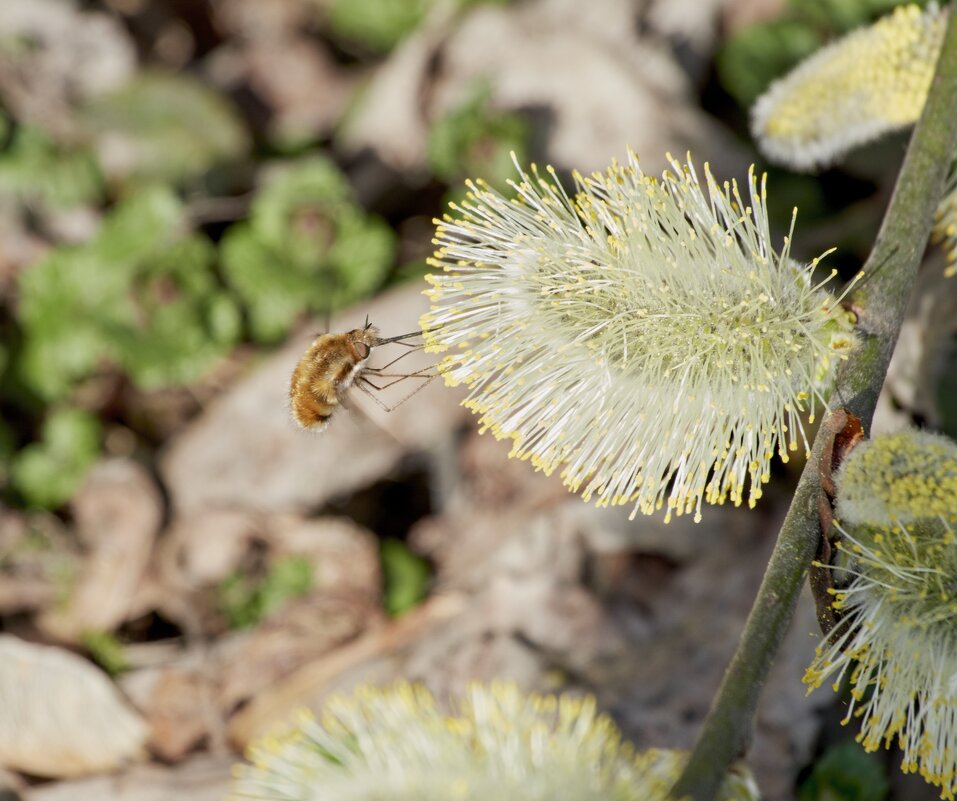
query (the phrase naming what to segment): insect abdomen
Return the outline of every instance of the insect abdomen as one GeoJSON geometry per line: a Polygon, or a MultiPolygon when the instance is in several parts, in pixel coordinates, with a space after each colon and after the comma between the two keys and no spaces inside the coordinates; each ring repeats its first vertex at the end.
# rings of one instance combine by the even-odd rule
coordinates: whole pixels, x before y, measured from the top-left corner
{"type": "Polygon", "coordinates": [[[297,365],[292,376],[289,395],[292,414],[297,423],[304,428],[317,431],[323,429],[340,404],[340,395],[348,389],[365,364],[377,332],[372,327],[341,334],[328,334],[319,336],[297,365]]]}
{"type": "Polygon", "coordinates": [[[326,403],[320,400],[312,392],[298,392],[292,398],[292,412],[295,419],[303,428],[315,430],[322,430],[327,424],[338,404],[338,399],[333,403],[326,403]]]}
{"type": "Polygon", "coordinates": [[[330,380],[330,366],[319,355],[315,344],[297,366],[293,374],[289,394],[292,414],[297,423],[304,428],[314,430],[323,430],[338,405],[335,383],[330,380]]]}

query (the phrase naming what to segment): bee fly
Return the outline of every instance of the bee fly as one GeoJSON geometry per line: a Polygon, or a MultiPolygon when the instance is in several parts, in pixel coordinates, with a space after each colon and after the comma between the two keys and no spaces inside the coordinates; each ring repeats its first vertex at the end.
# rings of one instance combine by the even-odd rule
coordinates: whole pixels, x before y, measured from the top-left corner
{"type": "Polygon", "coordinates": [[[342,396],[353,385],[368,394],[386,411],[390,411],[420,390],[434,375],[425,369],[405,374],[393,374],[382,372],[406,356],[407,352],[380,368],[370,368],[366,366],[374,347],[392,343],[401,344],[416,351],[419,347],[403,341],[421,334],[417,331],[395,337],[381,338],[378,329],[370,324],[367,317],[365,327],[338,334],[325,334],[318,336],[300,360],[292,374],[289,394],[292,416],[301,427],[309,430],[322,431],[341,402],[342,396]],[[370,391],[385,389],[407,378],[423,378],[422,384],[392,407],[388,407],[370,391]],[[369,376],[387,379],[382,385],[374,383],[369,376]]]}

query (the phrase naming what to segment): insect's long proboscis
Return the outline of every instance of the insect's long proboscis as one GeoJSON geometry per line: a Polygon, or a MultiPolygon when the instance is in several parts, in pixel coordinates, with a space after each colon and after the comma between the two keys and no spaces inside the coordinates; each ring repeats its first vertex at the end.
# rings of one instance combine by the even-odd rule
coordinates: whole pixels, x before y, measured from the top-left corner
{"type": "Polygon", "coordinates": [[[375,346],[378,346],[390,343],[397,342],[414,337],[421,336],[421,330],[417,330],[413,332],[387,338],[379,338],[374,342],[375,346]]]}

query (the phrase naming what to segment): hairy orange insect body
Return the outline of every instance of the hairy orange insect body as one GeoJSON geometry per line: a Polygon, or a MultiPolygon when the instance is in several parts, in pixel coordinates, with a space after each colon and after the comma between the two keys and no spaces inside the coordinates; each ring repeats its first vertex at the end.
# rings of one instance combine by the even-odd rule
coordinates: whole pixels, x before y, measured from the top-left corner
{"type": "Polygon", "coordinates": [[[340,334],[326,334],[319,336],[301,358],[292,375],[289,394],[292,415],[298,424],[305,429],[320,431],[324,429],[332,415],[339,406],[341,395],[347,391],[365,365],[374,346],[381,343],[376,327],[368,326],[340,334]]]}

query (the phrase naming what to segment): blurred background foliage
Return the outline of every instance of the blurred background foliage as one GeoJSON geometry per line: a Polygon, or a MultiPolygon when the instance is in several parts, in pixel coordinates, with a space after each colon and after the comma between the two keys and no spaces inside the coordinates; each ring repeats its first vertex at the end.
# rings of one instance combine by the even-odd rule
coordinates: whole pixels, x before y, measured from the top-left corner
{"type": "Polygon", "coordinates": [[[853,740],[844,740],[826,751],[815,763],[807,779],[801,784],[798,795],[799,801],[882,801],[887,797],[890,787],[887,777],[887,769],[879,755],[866,752],[853,740]]]}
{"type": "Polygon", "coordinates": [[[306,596],[313,586],[312,566],[305,557],[288,556],[273,563],[262,577],[254,578],[242,572],[234,572],[221,582],[219,588],[219,604],[232,628],[250,628],[280,608],[287,599],[306,596]]]}
{"type": "MultiPolygon", "coordinates": [[[[308,314],[327,315],[405,277],[421,275],[426,248],[411,255],[399,247],[401,222],[386,202],[379,213],[357,194],[356,175],[337,150],[337,124],[293,145],[263,124],[263,110],[245,90],[230,91],[209,79],[215,33],[188,25],[209,22],[194,11],[179,18],[173,5],[116,2],[103,7],[128,30],[101,53],[104,92],[69,87],[45,109],[23,101],[7,80],[0,90],[0,212],[30,240],[28,257],[7,256],[2,360],[0,457],[10,500],[53,509],[66,502],[101,448],[102,419],[138,428],[103,384],[127,385],[140,392],[190,386],[217,368],[242,342],[264,347],[279,342],[308,314]],[[136,39],[146,25],[166,24],[168,43],[136,39]]],[[[718,50],[705,94],[744,129],[745,109],[772,80],[829,39],[888,11],[893,0],[791,0],[777,17],[737,30],[718,50]]],[[[441,212],[442,202],[463,199],[462,178],[477,175],[506,192],[513,152],[521,163],[533,155],[534,121],[521,113],[494,107],[488,85],[479,81],[466,98],[432,121],[425,152],[429,175],[414,175],[410,181],[426,204],[407,213],[424,221],[441,212]]],[[[344,64],[372,66],[423,25],[433,4],[427,0],[335,0],[317,5],[309,24],[344,64]]],[[[823,217],[847,199],[835,196],[833,180],[785,175],[772,195],[784,220],[796,202],[805,217],[823,217]]],[[[7,71],[29,70],[45,35],[38,20],[27,13],[20,27],[0,32],[0,53],[7,71]]],[[[84,13],[63,1],[64,24],[84,22],[84,13]]],[[[841,184],[845,194],[857,192],[856,176],[841,184]]],[[[449,13],[460,13],[476,0],[459,0],[449,13]]],[[[343,113],[362,96],[361,84],[343,113]]]]}
{"type": "MultiPolygon", "coordinates": [[[[427,247],[410,254],[400,246],[402,221],[388,202],[370,203],[357,192],[358,169],[337,148],[337,125],[293,141],[264,125],[262,108],[246,89],[230,91],[228,81],[212,80],[211,56],[230,41],[204,28],[209,18],[164,4],[108,2],[90,6],[120,20],[91,70],[107,88],[99,92],[69,85],[45,107],[24,102],[9,79],[0,86],[0,214],[29,240],[28,254],[7,256],[0,386],[4,422],[0,432],[0,475],[5,476],[8,501],[53,509],[66,502],[103,447],[103,422],[122,424],[139,436],[151,430],[123,407],[127,391],[146,393],[200,383],[241,345],[268,346],[279,342],[308,314],[328,315],[397,281],[422,275],[427,247]],[[167,26],[167,45],[141,36],[148,25],[167,26]]],[[[495,107],[487,82],[478,81],[465,98],[432,121],[426,140],[427,175],[412,175],[410,188],[425,200],[405,216],[424,222],[466,194],[461,179],[477,175],[504,192],[513,173],[512,153],[522,164],[534,155],[535,121],[520,112],[495,107]]],[[[834,36],[875,18],[895,4],[890,0],[791,0],[780,15],[736,31],[717,52],[705,99],[744,126],[746,108],[773,79],[834,36]]],[[[335,0],[317,4],[307,22],[344,65],[372,67],[424,24],[434,3],[429,0],[335,0]]],[[[847,198],[835,198],[828,180],[785,175],[776,188],[781,220],[797,202],[805,216],[822,217],[847,198]]],[[[31,69],[48,33],[36,16],[26,12],[20,23],[0,32],[1,64],[14,75],[31,69]]],[[[82,45],[87,18],[78,8],[62,1],[60,25],[77,24],[82,45]]],[[[457,0],[448,13],[460,13],[477,0],[457,0]]],[[[343,115],[360,100],[364,88],[358,83],[343,115]]],[[[48,13],[58,0],[45,0],[48,13]]]]}
{"type": "Polygon", "coordinates": [[[384,283],[395,257],[395,239],[391,228],[381,219],[365,212],[356,202],[347,179],[332,162],[319,156],[283,163],[272,174],[251,203],[248,221],[231,226],[223,237],[221,251],[223,275],[246,308],[250,334],[256,342],[275,342],[288,332],[305,311],[328,313],[368,296],[384,283]]]}
{"type": "MultiPolygon", "coordinates": [[[[464,202],[467,177],[479,177],[507,194],[516,161],[547,160],[550,116],[539,108],[497,104],[490,77],[477,79],[425,117],[421,158],[406,163],[349,143],[350,127],[375,89],[375,77],[419,35],[484,7],[508,6],[508,0],[294,0],[279,2],[211,0],[1,0],[0,16],[0,491],[7,506],[53,511],[68,520],[68,503],[102,453],[132,456],[153,468],[159,450],[216,392],[295,330],[402,282],[421,278],[431,248],[432,222],[450,202],[464,202]]],[[[888,12],[894,0],[780,0],[763,19],[729,30],[695,75],[696,104],[729,129],[737,146],[771,173],[770,207],[777,230],[784,230],[797,204],[803,245],[811,256],[837,244],[829,263],[854,273],[866,254],[889,187],[899,140],[819,176],[801,176],[762,164],[747,131],[747,108],[773,80],[832,38],[888,12]]],[[[256,575],[237,570],[217,587],[216,606],[231,628],[248,628],[313,586],[309,562],[291,557],[271,563],[256,575]]],[[[819,760],[800,790],[801,801],[881,799],[887,791],[883,768],[857,749],[838,745],[819,760]]],[[[430,582],[430,565],[398,538],[379,542],[385,612],[396,616],[421,603],[430,582]]],[[[122,647],[112,632],[94,631],[83,646],[113,674],[124,670],[122,647]]],[[[957,436],[957,368],[941,371],[942,407],[957,436]]]]}
{"type": "MultiPolygon", "coordinates": [[[[0,111],[0,215],[29,236],[36,256],[16,265],[3,297],[6,319],[2,354],[0,456],[10,501],[54,510],[68,500],[100,452],[104,418],[142,432],[115,401],[117,384],[142,392],[190,386],[217,368],[240,343],[276,344],[310,313],[327,316],[396,281],[423,274],[425,251],[400,264],[395,227],[362,204],[336,156],[334,129],[288,150],[289,141],[263,130],[254,105],[204,80],[195,31],[186,36],[185,53],[164,58],[138,50],[136,64],[128,63],[127,40],[113,29],[115,53],[100,64],[107,91],[67,93],[60,106],[37,110],[12,91],[0,111]]],[[[415,180],[448,189],[447,199],[462,199],[462,178],[476,174],[503,190],[512,171],[511,152],[525,160],[530,129],[521,115],[491,107],[488,88],[479,82],[466,100],[436,120],[428,136],[427,163],[432,174],[415,180]]],[[[347,60],[373,64],[423,23],[431,4],[426,0],[336,0],[315,15],[322,35],[347,60]]],[[[34,67],[33,56],[56,32],[27,12],[0,36],[3,66],[13,73],[34,67]]],[[[105,10],[123,18],[132,31],[170,13],[160,5],[104,3],[105,10]]],[[[69,3],[50,0],[37,10],[64,16],[49,27],[91,21],[69,3]]],[[[165,21],[179,35],[193,15],[165,21]]],[[[440,211],[436,202],[424,214],[440,211]]]]}

